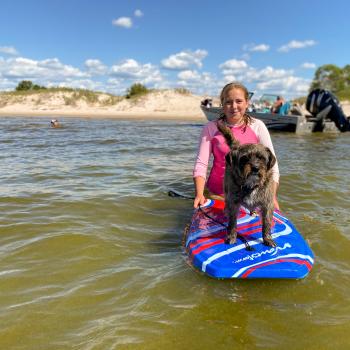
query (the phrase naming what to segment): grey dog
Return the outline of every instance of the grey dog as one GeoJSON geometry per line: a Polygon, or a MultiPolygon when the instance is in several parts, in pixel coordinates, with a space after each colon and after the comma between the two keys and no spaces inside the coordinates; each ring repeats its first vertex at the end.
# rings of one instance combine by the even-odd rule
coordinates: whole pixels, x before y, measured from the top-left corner
{"type": "Polygon", "coordinates": [[[228,234],[226,242],[230,244],[235,244],[237,237],[237,217],[241,204],[252,212],[259,208],[262,221],[262,233],[264,245],[275,247],[276,245],[271,236],[271,230],[274,206],[273,197],[273,191],[272,168],[277,161],[270,149],[260,144],[248,144],[240,145],[238,141],[234,138],[229,128],[218,122],[218,128],[225,137],[226,141],[230,147],[230,151],[226,156],[226,163],[224,183],[225,203],[225,209],[229,220],[228,227],[228,234]]]}

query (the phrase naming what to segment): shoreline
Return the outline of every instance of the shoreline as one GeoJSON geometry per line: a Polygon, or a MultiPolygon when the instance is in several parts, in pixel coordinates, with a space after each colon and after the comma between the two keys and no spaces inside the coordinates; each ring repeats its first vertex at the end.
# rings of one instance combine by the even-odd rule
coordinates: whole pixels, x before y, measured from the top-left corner
{"type": "Polygon", "coordinates": [[[114,111],[78,110],[80,111],[74,110],[31,110],[27,111],[19,110],[13,110],[5,111],[0,109],[0,118],[5,117],[39,117],[56,118],[60,117],[65,118],[69,118],[80,117],[92,119],[134,119],[165,120],[186,120],[207,121],[204,115],[201,115],[202,112],[193,114],[194,113],[168,112],[136,112],[114,111]]]}
{"type": "MultiPolygon", "coordinates": [[[[175,108],[171,110],[167,109],[153,109],[148,108],[133,110],[131,108],[128,110],[114,110],[111,108],[87,107],[69,108],[50,108],[48,105],[47,108],[36,109],[30,106],[20,106],[8,106],[0,109],[0,119],[4,117],[45,117],[49,119],[69,118],[80,117],[78,118],[97,119],[119,119],[142,120],[170,120],[193,121],[197,121],[206,122],[207,120],[203,112],[198,108],[179,109],[175,108]]],[[[350,116],[350,103],[347,101],[341,104],[345,115],[350,116]]]]}

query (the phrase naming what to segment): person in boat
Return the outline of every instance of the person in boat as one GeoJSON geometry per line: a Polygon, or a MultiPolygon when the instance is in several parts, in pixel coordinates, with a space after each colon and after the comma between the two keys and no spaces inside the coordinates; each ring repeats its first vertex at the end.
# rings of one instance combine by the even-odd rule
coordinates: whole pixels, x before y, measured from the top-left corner
{"type": "Polygon", "coordinates": [[[272,106],[271,111],[273,113],[280,114],[281,107],[282,107],[285,102],[283,97],[281,96],[277,96],[276,100],[272,106]]]}
{"type": "MultiPolygon", "coordinates": [[[[253,117],[246,113],[249,103],[249,93],[246,87],[240,83],[233,82],[225,85],[221,92],[220,97],[221,104],[223,108],[223,112],[216,120],[208,122],[203,128],[201,134],[199,142],[198,151],[193,171],[193,175],[195,190],[194,208],[205,203],[206,197],[224,200],[224,190],[225,156],[229,152],[229,148],[222,133],[219,131],[217,126],[218,122],[223,122],[226,126],[230,128],[233,135],[241,144],[254,143],[260,143],[267,147],[275,154],[270,135],[266,126],[262,121],[253,117]],[[211,156],[213,158],[213,162],[210,173],[207,179],[207,172],[211,156]]],[[[275,208],[279,210],[279,207],[276,194],[279,182],[279,172],[278,163],[277,161],[272,169],[274,185],[274,200],[275,208]]]]}
{"type": "Polygon", "coordinates": [[[207,98],[202,101],[201,102],[202,106],[206,107],[207,108],[213,107],[212,106],[212,99],[208,98],[207,98]]]}
{"type": "Polygon", "coordinates": [[[60,125],[57,119],[52,119],[50,123],[51,127],[56,128],[60,127],[60,125]]]}
{"type": "Polygon", "coordinates": [[[263,101],[262,112],[265,113],[269,113],[271,110],[271,103],[270,105],[269,101],[265,100],[263,101]]]}

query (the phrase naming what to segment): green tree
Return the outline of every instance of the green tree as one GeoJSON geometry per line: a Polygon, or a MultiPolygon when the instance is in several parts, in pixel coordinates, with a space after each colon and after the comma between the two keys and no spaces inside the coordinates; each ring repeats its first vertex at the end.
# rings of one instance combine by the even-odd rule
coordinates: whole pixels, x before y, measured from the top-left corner
{"type": "Polygon", "coordinates": [[[346,65],[343,69],[343,75],[345,87],[348,88],[350,87],[350,65],[346,65]]]}
{"type": "Polygon", "coordinates": [[[33,82],[28,80],[23,80],[18,85],[17,84],[16,91],[24,91],[35,90],[46,89],[46,87],[31,83],[33,82]]]}
{"type": "Polygon", "coordinates": [[[316,70],[314,78],[310,87],[310,91],[317,88],[326,89],[330,91],[336,95],[340,99],[350,99],[350,65],[347,65],[342,68],[332,64],[328,64],[320,67],[316,70]]]}
{"type": "Polygon", "coordinates": [[[316,70],[314,79],[310,87],[310,91],[317,88],[326,89],[331,91],[335,93],[343,88],[344,83],[343,76],[343,70],[337,66],[332,64],[328,64],[320,67],[316,70]]]}
{"type": "Polygon", "coordinates": [[[46,87],[35,84],[32,86],[32,90],[37,90],[48,89],[46,87]]]}
{"type": "Polygon", "coordinates": [[[126,98],[129,98],[145,94],[149,92],[149,91],[144,85],[139,83],[134,83],[127,91],[126,98]]]}
{"type": "Polygon", "coordinates": [[[21,81],[18,85],[17,84],[16,91],[24,91],[31,90],[33,88],[33,84],[32,82],[27,80],[25,80],[21,81]]]}

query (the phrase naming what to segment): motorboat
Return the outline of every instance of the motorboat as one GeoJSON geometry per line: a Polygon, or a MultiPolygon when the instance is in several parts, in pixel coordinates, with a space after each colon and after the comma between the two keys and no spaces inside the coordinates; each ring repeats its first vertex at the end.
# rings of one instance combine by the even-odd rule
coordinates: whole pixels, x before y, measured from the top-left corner
{"type": "MultiPolygon", "coordinates": [[[[253,117],[262,120],[269,130],[303,133],[318,132],[341,132],[350,130],[349,118],[345,116],[336,97],[325,90],[310,91],[307,101],[306,106],[311,115],[305,115],[299,105],[294,105],[290,107],[291,103],[289,102],[288,114],[271,113],[271,104],[277,97],[277,95],[267,94],[263,95],[258,101],[252,103],[246,112],[253,117]]],[[[216,120],[223,112],[222,107],[214,107],[210,104],[204,104],[202,103],[200,107],[208,121],[216,120]]]]}

